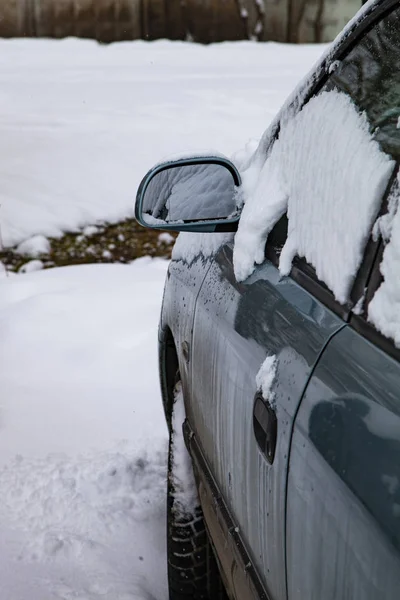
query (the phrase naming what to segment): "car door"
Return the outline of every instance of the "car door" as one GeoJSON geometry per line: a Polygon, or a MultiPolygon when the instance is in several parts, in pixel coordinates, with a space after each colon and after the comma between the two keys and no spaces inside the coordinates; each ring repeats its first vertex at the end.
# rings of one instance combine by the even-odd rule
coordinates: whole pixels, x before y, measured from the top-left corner
{"type": "Polygon", "coordinates": [[[197,299],[191,356],[191,396],[187,408],[187,416],[244,544],[270,598],[278,600],[286,598],[285,560],[285,503],[287,468],[292,425],[305,384],[319,355],[331,336],[343,326],[343,321],[291,278],[281,278],[277,267],[268,260],[243,284],[238,284],[233,276],[232,243],[222,246],[214,258],[197,299]],[[262,435],[257,435],[263,415],[256,419],[258,391],[257,375],[266,358],[276,356],[276,381],[274,407],[278,434],[274,460],[272,464],[262,435]]]}
{"type": "MultiPolygon", "coordinates": [[[[214,257],[197,299],[191,353],[191,389],[187,415],[208,465],[241,536],[241,541],[269,596],[275,600],[287,599],[286,562],[286,504],[288,465],[293,428],[303,392],[324,350],[345,326],[354,300],[358,299],[357,293],[367,281],[376,246],[372,240],[363,239],[357,251],[366,258],[356,278],[352,273],[355,283],[354,292],[344,305],[339,304],[324,282],[316,277],[315,266],[296,257],[289,277],[282,277],[277,267],[280,251],[286,238],[286,220],[283,216],[267,240],[267,260],[242,283],[237,283],[233,267],[232,244],[223,245],[214,257]],[[271,424],[271,408],[276,420],[277,435],[273,461],[262,430],[264,423],[271,424]],[[275,367],[269,374],[274,383],[269,394],[260,401],[260,380],[266,360],[275,367]]],[[[343,60],[343,67],[335,64],[328,82],[317,93],[349,95],[359,110],[367,110],[374,139],[383,145],[393,140],[393,117],[387,95],[375,92],[376,83],[383,79],[374,70],[376,63],[374,47],[385,43],[385,33],[379,30],[378,35],[369,39],[373,47],[362,47],[360,54],[343,60]],[[364,55],[368,59],[373,52],[372,77],[355,77],[362,72],[364,55]]],[[[307,131],[309,148],[318,150],[298,155],[296,169],[306,172],[322,166],[317,154],[325,133],[342,126],[342,114],[331,110],[327,103],[325,112],[319,105],[317,123],[307,131]]],[[[321,197],[326,196],[324,185],[343,190],[341,166],[344,160],[339,147],[334,150],[332,163],[326,164],[326,183],[321,171],[318,183],[321,197]]],[[[363,180],[363,165],[360,161],[352,181],[352,195],[363,180]]],[[[390,173],[394,163],[388,163],[384,185],[380,184],[378,204],[388,189],[390,173]]],[[[297,535],[296,552],[291,554],[292,560],[300,560],[302,537],[297,535]]],[[[370,234],[376,213],[369,211],[366,226],[370,234]]],[[[333,226],[344,221],[344,216],[333,214],[333,226]]],[[[390,25],[392,31],[398,27],[396,14],[390,25]]],[[[344,199],[349,203],[355,199],[350,195],[344,199]]],[[[310,228],[310,237],[319,232],[310,228]]],[[[289,592],[293,592],[293,583],[290,579],[289,592]]],[[[299,593],[298,598],[309,597],[299,593]]]]}
{"type": "Polygon", "coordinates": [[[399,182],[398,175],[389,201],[389,212],[384,216],[382,225],[392,221],[390,228],[382,227],[382,238],[362,307],[351,316],[350,323],[331,340],[319,361],[305,392],[295,423],[291,452],[288,484],[287,537],[288,586],[290,599],[369,600],[379,598],[394,600],[399,597],[400,578],[400,356],[398,332],[400,327],[400,315],[395,297],[386,302],[387,286],[397,286],[400,260],[390,261],[391,256],[384,246],[400,246],[399,182]],[[386,303],[382,311],[382,297],[386,303]]]}
{"type": "MultiPolygon", "coordinates": [[[[395,226],[399,197],[398,162],[392,190],[383,206],[383,212],[374,229],[375,239],[382,235],[382,241],[374,254],[374,265],[362,301],[352,313],[349,324],[332,338],[323,353],[308,384],[295,421],[290,457],[287,497],[287,570],[289,599],[332,600],[370,600],[380,598],[391,600],[399,597],[400,581],[400,352],[393,342],[399,328],[398,294],[387,296],[387,287],[396,289],[400,268],[398,251],[400,232],[395,226]]],[[[329,84],[346,88],[357,104],[366,111],[382,150],[398,161],[400,154],[400,133],[398,126],[400,111],[399,49],[398,44],[400,9],[396,8],[373,28],[338,69],[329,84]]]]}
{"type": "Polygon", "coordinates": [[[397,360],[382,350],[352,327],[346,327],[332,339],[319,362],[307,389],[296,420],[290,457],[287,522],[288,589],[290,599],[329,600],[398,600],[400,587],[400,367],[397,360]]]}

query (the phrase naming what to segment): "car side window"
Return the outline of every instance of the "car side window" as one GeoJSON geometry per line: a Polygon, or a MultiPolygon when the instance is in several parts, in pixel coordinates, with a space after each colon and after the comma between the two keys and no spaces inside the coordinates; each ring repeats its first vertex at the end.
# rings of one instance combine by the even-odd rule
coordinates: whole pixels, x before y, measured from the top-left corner
{"type": "Polygon", "coordinates": [[[378,141],[382,149],[396,159],[400,159],[400,47],[399,43],[400,21],[400,9],[398,8],[377,24],[350,52],[345,59],[333,65],[334,72],[323,89],[331,91],[336,90],[346,93],[351,97],[360,111],[366,113],[373,138],[378,141]]]}
{"type": "MultiPolygon", "coordinates": [[[[361,116],[365,119],[371,139],[378,143],[383,154],[397,161],[400,157],[400,46],[398,42],[400,27],[400,9],[397,8],[379,22],[353,46],[344,59],[333,64],[328,79],[310,102],[324,98],[329,94],[348,98],[361,116]]],[[[366,237],[361,248],[361,259],[358,265],[359,278],[354,278],[349,287],[356,293],[346,296],[350,302],[357,301],[358,290],[364,288],[371,268],[374,255],[371,251],[372,237],[368,238],[378,211],[378,216],[387,210],[387,196],[389,192],[388,177],[386,183],[377,188],[380,195],[375,212],[370,219],[366,237]],[[358,289],[353,290],[355,281],[358,289]]],[[[292,277],[299,268],[310,278],[320,285],[326,302],[328,288],[334,292],[330,294],[334,303],[334,296],[339,297],[328,280],[317,273],[318,255],[315,262],[310,261],[305,253],[301,256],[299,252],[293,259],[292,268],[292,277]]],[[[286,214],[275,226],[269,236],[265,255],[278,265],[282,249],[285,244],[288,228],[288,219],[286,214]]],[[[323,168],[327,170],[326,181],[335,186],[335,178],[327,175],[336,165],[323,164],[323,168]]],[[[363,172],[363,163],[355,164],[359,171],[353,175],[361,180],[370,175],[363,172]]],[[[331,227],[338,227],[337,243],[340,243],[340,221],[337,216],[331,227]]],[[[325,192],[323,188],[325,182],[316,180],[323,196],[325,192]]],[[[344,213],[341,217],[345,225],[346,216],[344,213]]],[[[315,142],[318,143],[318,134],[315,132],[315,142]]],[[[346,133],[351,137],[352,133],[349,128],[346,133]]],[[[320,127],[325,122],[321,118],[320,127]]],[[[336,108],[332,102],[329,107],[336,108]]],[[[312,168],[312,162],[307,168],[312,168]]]]}

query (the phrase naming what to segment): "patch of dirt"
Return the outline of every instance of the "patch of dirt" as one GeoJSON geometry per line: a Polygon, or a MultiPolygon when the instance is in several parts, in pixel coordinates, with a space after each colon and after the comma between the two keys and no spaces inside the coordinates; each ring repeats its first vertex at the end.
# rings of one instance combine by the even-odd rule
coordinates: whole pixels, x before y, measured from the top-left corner
{"type": "Polygon", "coordinates": [[[50,253],[33,256],[22,255],[17,253],[15,248],[8,248],[0,251],[0,260],[9,271],[17,271],[32,259],[41,260],[45,269],[57,266],[97,263],[128,263],[139,257],[146,256],[170,258],[176,235],[143,228],[133,219],[129,219],[113,225],[105,224],[99,224],[87,227],[81,232],[67,233],[60,238],[49,238],[51,249],[50,253]]]}

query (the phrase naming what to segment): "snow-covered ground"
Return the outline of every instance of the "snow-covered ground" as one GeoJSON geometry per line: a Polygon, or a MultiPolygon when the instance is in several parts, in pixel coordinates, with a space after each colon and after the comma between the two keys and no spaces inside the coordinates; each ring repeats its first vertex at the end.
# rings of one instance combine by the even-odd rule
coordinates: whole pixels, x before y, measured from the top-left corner
{"type": "Polygon", "coordinates": [[[0,41],[0,218],[4,246],[14,245],[35,234],[53,235],[101,220],[114,221],[131,216],[137,186],[147,170],[162,158],[173,154],[213,148],[229,156],[243,147],[249,139],[259,138],[289,93],[322,52],[319,46],[290,46],[245,42],[206,46],[168,41],[123,43],[103,47],[92,41],[70,39],[65,41],[29,40],[0,41]]]}
{"type": "Polygon", "coordinates": [[[164,524],[165,510],[167,433],[160,403],[157,374],[157,325],[167,262],[144,258],[130,265],[100,265],[62,268],[27,275],[1,276],[0,281],[0,594],[1,600],[97,600],[162,599],[167,597],[164,524]]]}
{"type": "MultiPolygon", "coordinates": [[[[157,374],[157,323],[167,262],[142,258],[131,265],[71,267],[21,275],[0,276],[0,600],[166,600],[165,509],[166,429],[162,413],[157,374]]],[[[228,155],[244,147],[249,138],[259,137],[293,86],[323,51],[322,47],[295,47],[272,44],[239,43],[205,47],[171,42],[121,44],[107,47],[88,42],[69,40],[62,42],[38,41],[0,41],[0,225],[5,245],[14,245],[36,234],[53,235],[103,220],[115,220],[131,215],[136,188],[144,172],[165,155],[214,148],[228,155]]]]}

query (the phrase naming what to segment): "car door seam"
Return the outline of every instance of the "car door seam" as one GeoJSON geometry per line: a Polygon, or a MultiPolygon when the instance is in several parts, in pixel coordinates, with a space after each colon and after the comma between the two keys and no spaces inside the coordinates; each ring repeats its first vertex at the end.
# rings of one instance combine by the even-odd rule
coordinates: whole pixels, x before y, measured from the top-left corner
{"type": "Polygon", "coordinates": [[[294,414],[291,427],[290,438],[286,471],[285,499],[284,522],[284,533],[285,563],[286,597],[289,600],[288,577],[287,544],[287,529],[288,507],[288,495],[289,475],[292,446],[292,442],[297,416],[303,401],[307,388],[323,354],[333,338],[347,327],[349,327],[349,323],[343,323],[340,327],[329,336],[320,351],[310,371],[300,396],[300,400],[294,414]]]}

